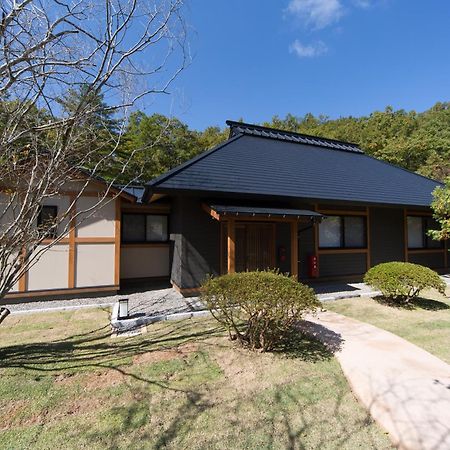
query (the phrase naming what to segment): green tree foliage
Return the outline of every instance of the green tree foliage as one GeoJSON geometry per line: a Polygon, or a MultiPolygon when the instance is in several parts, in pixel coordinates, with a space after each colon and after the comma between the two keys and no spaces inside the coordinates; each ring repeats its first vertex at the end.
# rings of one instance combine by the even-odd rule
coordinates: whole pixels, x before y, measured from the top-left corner
{"type": "Polygon", "coordinates": [[[448,177],[446,181],[445,186],[437,188],[433,193],[434,199],[432,204],[432,208],[434,212],[434,217],[438,223],[440,228],[440,230],[430,231],[430,235],[435,239],[441,240],[445,240],[450,239],[450,177],[448,177]]]}
{"type": "Polygon", "coordinates": [[[80,113],[84,119],[77,128],[78,132],[76,141],[74,145],[79,154],[87,156],[86,165],[93,165],[103,157],[108,160],[108,164],[102,167],[102,172],[107,173],[110,169],[112,158],[106,156],[113,156],[119,141],[119,121],[114,118],[114,112],[105,101],[103,92],[94,91],[88,84],[82,84],[76,88],[69,89],[66,95],[57,101],[61,105],[63,117],[70,117],[76,114],[80,113]]]}
{"type": "Polygon", "coordinates": [[[217,127],[209,127],[203,132],[191,131],[187,125],[175,118],[169,118],[160,114],[155,114],[148,116],[140,111],[131,115],[127,129],[121,144],[117,162],[119,166],[124,161],[131,161],[122,180],[127,182],[134,181],[145,182],[173,168],[226,139],[226,132],[217,127]],[[136,152],[133,158],[129,157],[136,152]]]}

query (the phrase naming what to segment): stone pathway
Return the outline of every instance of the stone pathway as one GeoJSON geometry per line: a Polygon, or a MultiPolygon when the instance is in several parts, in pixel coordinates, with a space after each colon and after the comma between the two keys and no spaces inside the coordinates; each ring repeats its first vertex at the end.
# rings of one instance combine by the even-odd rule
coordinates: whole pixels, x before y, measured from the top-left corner
{"type": "Polygon", "coordinates": [[[304,331],[315,336],[333,350],[355,394],[366,407],[374,419],[389,432],[394,444],[400,448],[411,450],[450,450],[450,365],[422,349],[393,334],[370,325],[332,312],[322,312],[314,316],[308,316],[307,321],[303,326],[304,331]]]}

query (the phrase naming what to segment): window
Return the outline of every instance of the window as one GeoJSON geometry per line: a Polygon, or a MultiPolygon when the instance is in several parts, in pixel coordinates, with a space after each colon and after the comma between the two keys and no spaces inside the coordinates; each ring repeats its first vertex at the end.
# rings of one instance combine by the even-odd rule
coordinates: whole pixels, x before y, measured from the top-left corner
{"type": "Polygon", "coordinates": [[[443,242],[434,240],[428,235],[428,231],[438,228],[436,221],[432,217],[412,216],[407,216],[408,248],[413,249],[425,249],[442,248],[443,242]]]}
{"type": "Polygon", "coordinates": [[[128,243],[139,242],[168,242],[168,217],[164,215],[131,214],[127,213],[122,215],[122,242],[128,243]]]}
{"type": "Polygon", "coordinates": [[[43,236],[49,238],[56,238],[57,224],[55,223],[57,218],[57,206],[45,205],[41,207],[37,220],[37,224],[38,228],[42,233],[43,236]]]}
{"type": "Polygon", "coordinates": [[[366,221],[365,217],[359,216],[328,216],[319,224],[319,240],[320,248],[366,248],[366,221]]]}

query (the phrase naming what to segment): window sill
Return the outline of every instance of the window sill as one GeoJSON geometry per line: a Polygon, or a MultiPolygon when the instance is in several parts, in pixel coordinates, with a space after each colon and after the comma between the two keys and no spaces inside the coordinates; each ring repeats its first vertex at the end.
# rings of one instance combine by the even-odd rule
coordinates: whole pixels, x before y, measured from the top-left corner
{"type": "Polygon", "coordinates": [[[417,253],[415,254],[426,253],[437,253],[444,252],[445,250],[445,248],[408,248],[408,253],[413,253],[411,254],[417,253]]]}
{"type": "Polygon", "coordinates": [[[318,253],[321,254],[341,254],[348,253],[348,254],[355,253],[353,254],[362,253],[367,253],[369,249],[365,248],[324,248],[320,249],[319,247],[318,253]]]}
{"type": "Polygon", "coordinates": [[[161,247],[168,247],[170,244],[170,242],[122,242],[121,245],[122,248],[132,248],[161,247]]]}

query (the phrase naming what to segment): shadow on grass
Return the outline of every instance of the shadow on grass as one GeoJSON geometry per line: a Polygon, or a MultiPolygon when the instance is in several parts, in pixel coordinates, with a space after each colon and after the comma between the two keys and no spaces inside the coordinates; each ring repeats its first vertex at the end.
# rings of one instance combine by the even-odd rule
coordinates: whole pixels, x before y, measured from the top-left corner
{"type": "Polygon", "coordinates": [[[434,311],[445,310],[450,309],[449,305],[443,302],[436,300],[419,297],[419,298],[415,299],[412,303],[416,308],[424,309],[425,310],[434,311]]]}
{"type": "Polygon", "coordinates": [[[392,301],[392,300],[382,296],[378,296],[373,299],[383,306],[388,306],[394,308],[408,310],[415,310],[420,309],[430,311],[434,311],[445,310],[450,309],[449,305],[443,302],[436,300],[420,297],[414,299],[407,303],[400,303],[392,301]]]}
{"type": "MultiPolygon", "coordinates": [[[[279,445],[281,440],[287,449],[307,448],[310,434],[314,436],[314,448],[327,447],[331,439],[335,441],[337,448],[355,445],[360,434],[364,436],[367,425],[363,416],[357,421],[349,423],[347,409],[348,388],[331,377],[330,383],[335,385],[331,392],[332,398],[327,400],[332,408],[326,416],[317,404],[317,389],[310,380],[301,381],[309,388],[301,390],[298,386],[284,385],[258,392],[254,395],[236,395],[229,398],[211,395],[209,390],[196,383],[185,385],[172,378],[141,371],[134,373],[125,360],[144,353],[160,351],[193,342],[204,342],[216,337],[206,345],[221,346],[220,341],[227,339],[222,328],[211,322],[198,323],[187,320],[154,328],[146,335],[123,340],[111,339],[109,325],[88,332],[53,342],[42,342],[25,345],[13,345],[0,349],[0,368],[15,368],[27,371],[27,376],[35,371],[51,376],[57,371],[92,369],[107,369],[117,371],[123,376],[133,398],[125,404],[116,406],[99,415],[100,425],[79,423],[73,433],[83,445],[117,448],[125,443],[131,448],[140,448],[146,444],[156,449],[188,447],[190,429],[195,437],[204,439],[204,448],[213,448],[220,444],[211,423],[204,434],[195,435],[195,430],[208,424],[208,420],[216,420],[218,427],[232,430],[229,435],[240,435],[239,447],[255,448],[260,444],[257,437],[253,440],[252,434],[264,428],[264,442],[267,449],[279,445]],[[154,391],[148,391],[148,386],[155,386],[171,394],[160,398],[164,408],[171,409],[166,417],[151,400],[154,391]],[[163,422],[152,422],[151,418],[161,413],[163,422]],[[247,436],[243,429],[249,427],[247,436]],[[111,419],[105,422],[105,414],[111,419]]],[[[293,330],[276,353],[312,362],[327,360],[339,349],[342,342],[340,336],[320,325],[304,322],[299,329],[293,330]],[[326,341],[326,346],[315,339],[320,337],[326,341]],[[303,331],[310,325],[308,335],[303,331]]],[[[43,434],[49,431],[40,426],[38,434],[43,434]]],[[[369,436],[366,448],[375,448],[376,444],[371,445],[369,436]]],[[[238,444],[234,438],[230,437],[234,444],[238,444]]]]}
{"type": "Polygon", "coordinates": [[[322,343],[315,337],[305,334],[297,329],[290,331],[281,344],[273,353],[284,355],[289,358],[297,358],[309,362],[316,362],[331,359],[333,356],[333,350],[322,343]]]}
{"type": "Polygon", "coordinates": [[[212,325],[201,327],[190,321],[184,321],[167,326],[143,336],[129,339],[112,339],[109,325],[81,334],[55,341],[33,343],[24,345],[18,344],[0,348],[0,368],[16,368],[46,372],[57,372],[61,370],[69,370],[73,371],[99,368],[118,369],[133,357],[143,354],[203,340],[223,334],[223,329],[219,326],[212,325]]]}

